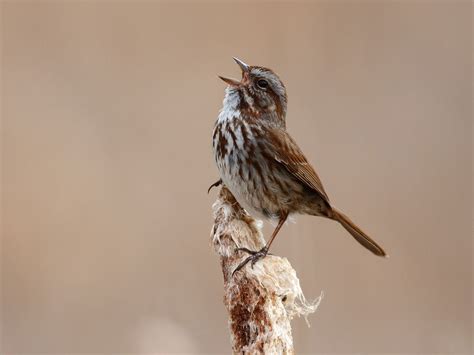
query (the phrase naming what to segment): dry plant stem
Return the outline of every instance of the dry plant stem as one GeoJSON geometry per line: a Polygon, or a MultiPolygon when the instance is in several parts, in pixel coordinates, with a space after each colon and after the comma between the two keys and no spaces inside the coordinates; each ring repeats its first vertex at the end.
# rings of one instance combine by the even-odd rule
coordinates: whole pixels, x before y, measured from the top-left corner
{"type": "Polygon", "coordinates": [[[302,292],[296,273],[286,258],[270,255],[259,261],[252,267],[250,263],[232,276],[232,272],[248,254],[235,250],[242,247],[254,250],[259,250],[266,244],[261,232],[261,226],[242,209],[228,189],[224,187],[220,190],[218,198],[213,206],[215,222],[212,232],[212,242],[215,250],[220,258],[224,279],[224,302],[229,314],[229,322],[233,353],[245,353],[292,354],[294,351],[290,320],[295,316],[306,316],[317,309],[321,296],[312,303],[307,302],[302,292]]]}

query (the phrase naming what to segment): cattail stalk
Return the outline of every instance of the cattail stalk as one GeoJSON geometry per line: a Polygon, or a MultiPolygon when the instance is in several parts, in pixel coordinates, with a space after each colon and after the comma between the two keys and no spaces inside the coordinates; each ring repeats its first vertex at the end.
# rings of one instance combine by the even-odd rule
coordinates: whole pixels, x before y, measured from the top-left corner
{"type": "Polygon", "coordinates": [[[224,303],[229,315],[229,324],[231,336],[232,349],[235,354],[249,353],[288,354],[294,353],[294,348],[290,321],[296,316],[302,316],[306,317],[317,309],[322,295],[313,302],[307,302],[303,294],[295,271],[286,258],[270,255],[258,261],[252,269],[251,262],[232,276],[232,273],[242,260],[249,255],[235,250],[240,247],[245,247],[252,250],[259,250],[266,244],[262,235],[261,226],[241,208],[229,190],[224,187],[220,190],[218,198],[213,207],[215,221],[212,231],[212,243],[220,259],[224,280],[224,303]]]}

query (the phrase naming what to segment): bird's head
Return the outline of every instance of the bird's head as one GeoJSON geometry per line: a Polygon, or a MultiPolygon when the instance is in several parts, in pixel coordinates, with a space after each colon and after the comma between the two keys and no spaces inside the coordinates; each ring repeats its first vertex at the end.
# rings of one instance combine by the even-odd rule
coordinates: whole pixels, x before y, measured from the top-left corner
{"type": "Polygon", "coordinates": [[[242,77],[240,81],[220,76],[221,79],[229,85],[225,96],[234,96],[238,95],[238,108],[244,113],[260,116],[263,114],[276,114],[283,122],[286,116],[287,104],[287,98],[286,89],[283,83],[275,72],[268,68],[257,66],[251,66],[246,64],[238,58],[233,58],[240,68],[242,72],[242,77]]]}

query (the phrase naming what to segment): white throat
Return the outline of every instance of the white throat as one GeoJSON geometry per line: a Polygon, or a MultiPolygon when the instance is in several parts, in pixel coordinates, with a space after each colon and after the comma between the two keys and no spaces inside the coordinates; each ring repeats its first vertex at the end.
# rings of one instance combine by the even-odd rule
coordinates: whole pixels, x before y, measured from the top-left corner
{"type": "Polygon", "coordinates": [[[225,96],[223,102],[223,106],[219,114],[218,118],[218,122],[221,123],[231,120],[240,116],[240,112],[239,112],[238,108],[240,104],[240,95],[237,89],[231,87],[227,87],[225,96]]]}

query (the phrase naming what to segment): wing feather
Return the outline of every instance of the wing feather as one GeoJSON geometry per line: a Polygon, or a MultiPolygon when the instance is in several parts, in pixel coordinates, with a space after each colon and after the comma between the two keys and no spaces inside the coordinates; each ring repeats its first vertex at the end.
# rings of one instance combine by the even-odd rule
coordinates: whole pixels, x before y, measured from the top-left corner
{"type": "Polygon", "coordinates": [[[269,138],[274,149],[275,160],[283,165],[291,174],[308,187],[312,189],[316,192],[329,204],[329,199],[322,184],[321,180],[312,166],[308,161],[294,140],[286,131],[279,129],[270,130],[269,138]]]}

